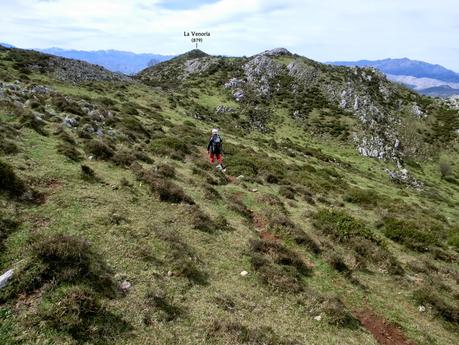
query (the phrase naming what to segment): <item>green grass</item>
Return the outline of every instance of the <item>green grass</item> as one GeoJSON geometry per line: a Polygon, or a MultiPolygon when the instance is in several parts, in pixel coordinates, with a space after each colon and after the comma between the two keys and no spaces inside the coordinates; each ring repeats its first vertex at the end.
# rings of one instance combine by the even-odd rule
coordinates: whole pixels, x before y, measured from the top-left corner
{"type": "MultiPolygon", "coordinates": [[[[424,192],[392,185],[383,169],[394,169],[391,163],[364,158],[357,153],[354,146],[329,136],[316,136],[297,125],[286,108],[278,104],[271,109],[275,131],[265,134],[226,127],[222,130],[227,150],[223,157],[228,166],[227,178],[217,175],[206,162],[205,147],[214,120],[195,120],[189,116],[186,103],[193,100],[210,109],[222,103],[237,108],[216,85],[219,75],[206,76],[202,98],[197,78],[194,96],[183,100],[185,105],[174,107],[168,97],[171,92],[136,84],[121,88],[115,84],[80,86],[53,81],[43,74],[30,74],[32,79],[48,85],[64,95],[115,108],[113,126],[122,135],[102,138],[105,145],[79,137],[74,129],[66,129],[74,144],[59,131],[60,121],[46,121],[47,137],[22,126],[15,141],[20,151],[12,156],[1,153],[0,160],[28,187],[44,195],[42,204],[32,204],[11,198],[10,191],[0,192],[1,262],[3,271],[12,267],[20,273],[2,293],[5,302],[0,308],[0,343],[5,344],[67,344],[84,343],[151,344],[225,344],[264,343],[376,344],[376,340],[362,328],[355,327],[351,312],[368,307],[392,322],[398,323],[409,338],[420,344],[457,344],[457,333],[451,330],[450,313],[458,291],[453,276],[458,269],[455,263],[459,191],[453,184],[441,179],[437,162],[421,162],[414,175],[429,184],[424,192]],[[435,294],[415,294],[413,276],[426,280],[433,278],[448,287],[435,294]],[[409,263],[427,261],[438,270],[415,273],[409,263]],[[426,246],[443,250],[444,256],[453,260],[435,258],[433,251],[406,250],[426,246]],[[78,163],[67,157],[66,144],[82,154],[78,163]],[[420,314],[417,308],[422,301],[436,308],[420,314]],[[123,294],[117,286],[126,279],[133,287],[123,294]],[[94,178],[82,175],[82,164],[94,172],[94,178]],[[338,272],[336,262],[343,262],[350,272],[338,272]],[[143,152],[152,160],[140,161],[138,152],[143,152]],[[413,220],[422,220],[426,227],[414,227],[413,220]],[[129,100],[117,102],[117,92],[129,100]],[[100,287],[110,287],[111,295],[100,287]],[[320,323],[313,318],[322,315],[320,323]],[[269,241],[259,236],[272,236],[269,241]]],[[[15,126],[20,119],[0,109],[0,118],[15,126]]],[[[179,89],[175,97],[187,98],[179,89]]],[[[449,153],[452,163],[458,153],[449,153]]],[[[279,58],[286,64],[291,58],[279,58]]]]}

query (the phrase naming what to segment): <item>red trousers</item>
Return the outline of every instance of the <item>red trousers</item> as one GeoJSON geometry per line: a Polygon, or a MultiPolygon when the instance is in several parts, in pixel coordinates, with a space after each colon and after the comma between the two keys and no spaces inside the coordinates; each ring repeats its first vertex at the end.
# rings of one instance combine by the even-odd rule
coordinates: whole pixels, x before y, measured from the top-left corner
{"type": "Polygon", "coordinates": [[[222,154],[214,154],[211,152],[209,152],[210,162],[213,164],[215,161],[215,155],[217,159],[217,160],[219,164],[222,164],[222,154]]]}

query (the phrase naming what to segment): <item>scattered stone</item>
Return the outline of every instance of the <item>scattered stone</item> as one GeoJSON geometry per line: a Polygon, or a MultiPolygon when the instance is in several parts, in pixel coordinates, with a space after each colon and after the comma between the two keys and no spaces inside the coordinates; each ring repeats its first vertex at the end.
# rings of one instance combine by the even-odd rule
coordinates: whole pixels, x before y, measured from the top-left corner
{"type": "Polygon", "coordinates": [[[248,275],[248,272],[244,270],[245,271],[243,271],[239,274],[244,277],[248,275]]]}
{"type": "Polygon", "coordinates": [[[235,78],[231,78],[229,81],[224,84],[224,88],[241,88],[244,83],[244,81],[240,79],[235,78]]]}
{"type": "Polygon", "coordinates": [[[243,99],[245,96],[244,92],[241,90],[236,90],[233,94],[234,99],[239,102],[239,101],[243,100],[243,99]]]}
{"type": "Polygon", "coordinates": [[[406,168],[402,168],[398,171],[392,171],[388,169],[384,169],[388,174],[390,178],[394,183],[407,185],[419,190],[423,188],[423,183],[415,178],[410,174],[406,168]]]}
{"type": "Polygon", "coordinates": [[[63,121],[63,124],[70,128],[79,126],[78,125],[78,120],[74,118],[67,116],[66,116],[63,121]]]}
{"type": "Polygon", "coordinates": [[[314,317],[314,320],[319,321],[321,321],[322,317],[321,315],[318,315],[314,317]]]}
{"type": "Polygon", "coordinates": [[[122,282],[121,283],[119,287],[122,292],[126,293],[131,289],[132,285],[129,281],[125,280],[122,282]]]}
{"type": "Polygon", "coordinates": [[[13,276],[14,271],[15,270],[11,269],[9,270],[0,276],[0,289],[4,287],[7,283],[9,279],[13,276]]]}
{"type": "Polygon", "coordinates": [[[230,113],[234,111],[232,108],[224,105],[220,105],[216,107],[215,112],[218,114],[230,113]]]}
{"type": "Polygon", "coordinates": [[[418,307],[419,312],[425,312],[426,309],[425,306],[421,305],[418,307]]]}

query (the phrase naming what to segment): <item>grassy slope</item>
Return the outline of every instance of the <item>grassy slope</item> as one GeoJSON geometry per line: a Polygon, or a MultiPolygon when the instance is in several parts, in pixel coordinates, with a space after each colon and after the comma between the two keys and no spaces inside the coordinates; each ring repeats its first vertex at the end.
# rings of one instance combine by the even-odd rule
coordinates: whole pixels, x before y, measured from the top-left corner
{"type": "MultiPolygon", "coordinates": [[[[263,216],[271,208],[261,200],[263,195],[278,195],[279,186],[250,179],[214,187],[225,199],[214,201],[205,197],[203,187],[205,177],[193,173],[193,168],[203,156],[189,156],[184,163],[153,155],[154,161],[168,163],[176,168],[178,176],[174,179],[212,219],[223,214],[235,231],[203,232],[193,228],[191,220],[192,211],[188,205],[160,202],[145,183],[136,180],[131,171],[103,161],[85,161],[96,173],[102,182],[89,182],[81,179],[80,164],[72,162],[56,152],[58,141],[55,136],[44,137],[25,127],[21,131],[19,155],[0,157],[15,167],[18,174],[30,182],[34,188],[46,194],[46,203],[36,206],[14,202],[5,195],[0,196],[2,203],[22,221],[19,229],[7,239],[2,268],[21,267],[21,260],[28,255],[23,249],[30,235],[62,233],[78,235],[88,240],[114,270],[117,280],[127,279],[134,285],[126,296],[104,301],[112,312],[122,316],[133,328],[131,332],[119,335],[116,344],[195,344],[208,343],[223,344],[244,343],[229,330],[211,337],[207,334],[216,332],[215,323],[239,322],[249,328],[268,333],[263,327],[270,327],[280,337],[308,344],[377,344],[363,328],[352,329],[315,321],[309,310],[317,295],[338,294],[349,311],[368,308],[399,324],[408,337],[420,344],[457,344],[458,336],[451,326],[428,309],[426,313],[420,313],[412,295],[419,283],[406,278],[416,276],[426,280],[429,275],[450,287],[444,294],[452,304],[457,303],[452,296],[458,292],[450,272],[457,272],[457,264],[432,259],[431,253],[420,254],[387,240],[389,249],[407,270],[403,276],[392,276],[371,263],[369,271],[357,269],[352,275],[368,288],[363,289],[332,268],[323,255],[315,255],[290,239],[284,238],[285,245],[299,253],[304,260],[314,266],[312,277],[302,277],[306,290],[299,294],[273,290],[262,283],[250,263],[249,239],[257,238],[261,229],[228,207],[230,195],[238,195],[255,214],[263,216]],[[178,239],[194,250],[196,266],[208,275],[207,282],[191,284],[188,279],[174,275],[174,263],[169,257],[171,244],[160,235],[174,232],[178,239]],[[169,297],[171,303],[184,311],[173,321],[159,321],[146,325],[143,319],[151,310],[145,298],[146,292],[158,289],[169,297]],[[407,263],[424,259],[436,266],[439,273],[429,272],[426,276],[412,272],[407,263]],[[225,310],[220,301],[231,300],[231,308],[225,310]],[[242,269],[250,272],[246,278],[239,275],[242,269]],[[125,219],[113,222],[114,214],[125,219]]],[[[311,214],[321,207],[344,209],[365,222],[377,233],[375,225],[391,206],[421,205],[430,220],[436,212],[445,216],[452,223],[458,219],[459,193],[457,187],[441,179],[434,162],[423,163],[423,171],[416,175],[431,184],[428,190],[434,190],[446,200],[440,201],[427,194],[391,184],[382,169],[387,163],[363,158],[352,148],[332,141],[319,141],[296,129],[298,135],[293,135],[287,118],[284,126],[277,133],[265,135],[268,140],[294,137],[297,144],[315,147],[350,164],[350,167],[325,162],[314,157],[289,157],[283,151],[264,146],[263,151],[286,162],[312,165],[317,169],[309,178],[324,178],[320,171],[332,167],[348,185],[374,190],[382,202],[372,206],[342,201],[348,189],[341,191],[326,188],[313,192],[314,205],[307,203],[298,193],[293,201],[279,196],[292,221],[302,227],[306,233],[325,242],[332,241],[312,225],[311,214]]],[[[16,303],[8,303],[0,307],[0,338],[6,345],[22,339],[24,343],[47,344],[71,344],[76,341],[70,336],[36,322],[36,311],[42,300],[40,293],[34,293],[16,303]]],[[[140,85],[133,85],[127,91],[130,100],[145,106],[155,103],[162,106],[162,115],[173,124],[189,119],[170,107],[165,94],[140,85]]],[[[94,91],[49,81],[42,76],[37,76],[40,82],[51,85],[62,93],[75,96],[94,95],[94,91]]],[[[227,142],[259,148],[254,139],[256,132],[243,137],[229,131],[223,133],[227,142]]],[[[222,95],[215,94],[199,99],[201,103],[213,106],[226,102],[222,95]]],[[[16,122],[16,117],[0,112],[1,121],[16,122]]],[[[197,127],[207,132],[211,127],[209,123],[194,121],[197,127]]],[[[334,247],[347,259],[346,247],[333,243],[334,247]]],[[[116,88],[104,95],[115,99],[116,88]]],[[[49,123],[50,130],[58,125],[49,123]]]]}

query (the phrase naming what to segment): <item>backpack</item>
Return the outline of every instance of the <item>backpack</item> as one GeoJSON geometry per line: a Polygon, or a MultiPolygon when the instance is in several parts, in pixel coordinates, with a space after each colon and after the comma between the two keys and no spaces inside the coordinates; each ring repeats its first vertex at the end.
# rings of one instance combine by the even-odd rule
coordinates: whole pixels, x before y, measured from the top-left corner
{"type": "Polygon", "coordinates": [[[214,135],[211,139],[211,152],[214,153],[221,153],[222,145],[222,140],[220,136],[218,135],[214,135]]]}

